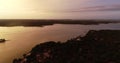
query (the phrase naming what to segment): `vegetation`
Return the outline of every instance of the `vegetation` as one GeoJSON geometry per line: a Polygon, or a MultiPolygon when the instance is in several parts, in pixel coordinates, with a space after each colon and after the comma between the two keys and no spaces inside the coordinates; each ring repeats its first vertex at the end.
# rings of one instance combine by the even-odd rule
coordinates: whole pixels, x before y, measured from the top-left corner
{"type": "Polygon", "coordinates": [[[80,36],[66,41],[67,42],[57,42],[51,41],[43,43],[37,45],[31,50],[29,54],[25,54],[24,53],[23,58],[19,59],[15,59],[14,58],[13,63],[120,63],[120,30],[104,30],[96,31],[92,30],[90,31],[85,35],[87,36],[81,37],[80,36]]]}
{"type": "Polygon", "coordinates": [[[32,19],[5,19],[7,20],[3,19],[5,20],[0,20],[0,26],[43,26],[57,24],[77,24],[90,25],[95,25],[102,24],[115,23],[120,23],[120,21],[118,20],[69,20],[71,19],[67,20],[69,19],[64,20],[66,19],[62,20],[49,20],[51,19],[45,20],[40,20],[34,19],[36,20],[32,19]]]}

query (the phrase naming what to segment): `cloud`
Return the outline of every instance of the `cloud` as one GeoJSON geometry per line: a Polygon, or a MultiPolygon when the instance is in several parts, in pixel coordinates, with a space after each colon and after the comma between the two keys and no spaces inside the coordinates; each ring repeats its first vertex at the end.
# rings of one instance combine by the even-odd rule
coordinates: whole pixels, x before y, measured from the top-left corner
{"type": "Polygon", "coordinates": [[[108,6],[101,6],[89,7],[88,7],[83,10],[90,11],[120,11],[120,5],[112,5],[108,6]]]}
{"type": "Polygon", "coordinates": [[[77,9],[69,9],[57,10],[52,10],[47,12],[61,13],[65,13],[78,12],[89,12],[102,11],[120,11],[120,4],[117,4],[113,5],[108,5],[104,6],[106,5],[96,6],[85,7],[77,9]]]}
{"type": "Polygon", "coordinates": [[[73,12],[80,12],[93,11],[120,11],[120,5],[118,4],[114,5],[105,6],[101,5],[103,6],[98,6],[86,7],[79,9],[71,11],[73,12]]]}

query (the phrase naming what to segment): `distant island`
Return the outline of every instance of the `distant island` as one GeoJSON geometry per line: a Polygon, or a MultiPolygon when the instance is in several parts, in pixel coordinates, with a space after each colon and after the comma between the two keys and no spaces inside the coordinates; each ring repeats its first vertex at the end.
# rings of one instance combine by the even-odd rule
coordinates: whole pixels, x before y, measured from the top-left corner
{"type": "Polygon", "coordinates": [[[120,30],[101,30],[97,31],[93,30],[91,30],[83,37],[79,36],[66,41],[67,42],[58,42],[50,41],[39,44],[34,47],[28,54],[24,54],[23,57],[24,58],[15,59],[14,58],[13,63],[120,63],[120,30]]]}
{"type": "Polygon", "coordinates": [[[102,24],[115,23],[120,23],[120,21],[118,20],[74,20],[70,19],[72,20],[68,19],[61,19],[57,20],[53,19],[47,19],[49,20],[45,19],[47,20],[43,19],[44,20],[40,19],[42,20],[36,19],[1,19],[0,22],[0,26],[27,26],[25,27],[29,26],[33,26],[40,27],[49,25],[58,24],[76,24],[89,25],[95,25],[102,24]]]}

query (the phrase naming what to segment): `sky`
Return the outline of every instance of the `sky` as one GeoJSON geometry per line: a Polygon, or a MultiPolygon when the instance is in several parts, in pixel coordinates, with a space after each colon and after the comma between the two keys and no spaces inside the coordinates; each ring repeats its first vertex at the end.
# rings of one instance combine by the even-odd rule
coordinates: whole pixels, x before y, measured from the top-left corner
{"type": "Polygon", "coordinates": [[[0,0],[0,19],[120,19],[120,0],[0,0]]]}

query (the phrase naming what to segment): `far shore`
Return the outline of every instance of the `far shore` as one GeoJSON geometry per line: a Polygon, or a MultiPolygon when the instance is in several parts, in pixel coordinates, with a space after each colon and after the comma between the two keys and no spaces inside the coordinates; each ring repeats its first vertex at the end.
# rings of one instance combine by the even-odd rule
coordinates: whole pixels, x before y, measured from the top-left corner
{"type": "Polygon", "coordinates": [[[75,24],[88,25],[95,25],[102,24],[115,23],[120,23],[120,21],[118,20],[77,20],[63,19],[57,20],[53,19],[55,20],[51,19],[47,20],[49,19],[44,20],[46,19],[41,20],[43,19],[40,20],[36,19],[1,19],[0,22],[0,26],[5,26],[3,27],[9,26],[7,27],[14,26],[23,26],[27,27],[31,26],[40,27],[49,25],[58,24],[75,24]]]}

